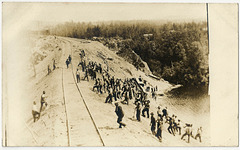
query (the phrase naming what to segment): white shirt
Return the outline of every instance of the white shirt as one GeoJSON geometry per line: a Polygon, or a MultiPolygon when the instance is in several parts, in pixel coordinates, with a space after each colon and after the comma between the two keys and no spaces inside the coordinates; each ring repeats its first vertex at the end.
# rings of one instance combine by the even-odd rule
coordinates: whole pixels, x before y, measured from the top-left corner
{"type": "Polygon", "coordinates": [[[42,101],[46,102],[46,97],[48,97],[44,94],[42,94],[41,97],[41,103],[42,101]]]}
{"type": "Polygon", "coordinates": [[[158,109],[157,112],[158,115],[162,113],[161,109],[158,109]]]}
{"type": "Polygon", "coordinates": [[[202,132],[203,131],[199,128],[198,127],[197,134],[201,134],[202,132]]]}
{"type": "Polygon", "coordinates": [[[33,105],[32,109],[33,111],[37,111],[38,112],[37,106],[35,105],[33,105]]]}

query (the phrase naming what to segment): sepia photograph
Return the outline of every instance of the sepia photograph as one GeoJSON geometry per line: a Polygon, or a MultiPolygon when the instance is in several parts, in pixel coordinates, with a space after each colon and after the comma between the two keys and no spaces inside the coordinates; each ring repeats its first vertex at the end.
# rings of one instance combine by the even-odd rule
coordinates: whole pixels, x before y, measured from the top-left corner
{"type": "MultiPolygon", "coordinates": [[[[210,68],[210,30],[209,25],[214,22],[209,17],[209,4],[203,3],[124,3],[54,2],[30,3],[2,2],[2,69],[3,82],[2,89],[2,126],[3,146],[32,146],[76,147],[95,146],[99,147],[126,146],[154,147],[165,146],[211,146],[213,137],[211,133],[212,128],[218,127],[212,122],[212,118],[217,118],[210,114],[215,107],[211,105],[212,100],[210,86],[211,82],[210,77],[211,73],[210,68]]],[[[238,9],[238,5],[232,4],[233,7],[238,9]]],[[[234,132],[239,133],[237,128],[234,132]]]]}

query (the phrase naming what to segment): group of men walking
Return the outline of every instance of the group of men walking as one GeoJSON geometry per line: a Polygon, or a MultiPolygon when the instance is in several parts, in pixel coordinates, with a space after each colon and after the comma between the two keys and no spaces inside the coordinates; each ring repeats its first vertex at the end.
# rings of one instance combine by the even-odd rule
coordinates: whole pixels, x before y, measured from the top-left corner
{"type": "MultiPolygon", "coordinates": [[[[115,111],[117,115],[117,123],[119,124],[119,128],[125,127],[127,125],[122,122],[124,115],[122,108],[119,103],[126,104],[128,105],[130,100],[134,100],[135,98],[134,104],[136,105],[135,109],[137,121],[141,122],[141,116],[149,118],[150,117],[149,113],[150,109],[150,100],[152,95],[152,99],[156,98],[155,92],[157,88],[151,88],[151,94],[148,94],[140,89],[140,85],[133,79],[127,79],[123,80],[110,75],[108,71],[101,68],[99,72],[97,68],[102,65],[95,62],[90,61],[89,64],[90,67],[94,73],[94,74],[99,73],[97,78],[95,74],[92,78],[94,80],[93,91],[99,94],[107,93],[106,100],[105,98],[105,103],[113,103],[114,101],[116,107],[115,111]]],[[[181,127],[181,121],[175,115],[169,116],[167,111],[167,107],[166,107],[160,111],[160,105],[157,112],[157,119],[155,119],[152,111],[151,115],[151,119],[150,124],[152,133],[158,138],[161,143],[162,139],[162,135],[163,127],[165,123],[168,125],[167,130],[170,134],[174,135],[178,132],[180,136],[182,128],[186,128],[185,130],[186,132],[182,135],[181,139],[184,139],[185,136],[188,136],[188,142],[190,142],[190,136],[193,137],[189,131],[191,127],[187,126],[181,127]]],[[[201,134],[202,128],[198,130],[198,134],[194,137],[195,139],[199,138],[201,143],[201,134]]]]}
{"type": "Polygon", "coordinates": [[[165,107],[162,111],[160,106],[158,106],[157,115],[157,121],[154,117],[154,113],[152,111],[151,114],[151,124],[150,122],[152,134],[156,135],[159,139],[161,142],[162,138],[162,134],[163,126],[166,122],[166,125],[168,125],[167,130],[168,132],[174,136],[175,136],[178,131],[179,136],[180,135],[181,135],[181,130],[184,129],[185,129],[185,133],[181,136],[181,141],[186,135],[188,138],[187,142],[190,143],[190,137],[191,137],[197,140],[198,137],[200,142],[201,142],[202,127],[200,127],[197,129],[197,133],[194,138],[192,128],[193,125],[191,124],[185,123],[185,126],[182,126],[182,123],[180,119],[177,119],[177,116],[173,114],[171,118],[168,114],[167,107],[165,107]],[[157,132],[155,132],[156,126],[157,123],[157,132]]]}
{"type": "MultiPolygon", "coordinates": [[[[148,94],[141,89],[141,85],[133,78],[131,79],[127,79],[123,80],[110,75],[108,71],[109,71],[109,65],[107,70],[103,69],[101,64],[96,62],[90,61],[86,63],[84,50],[82,50],[80,54],[80,61],[77,68],[76,73],[76,79],[78,84],[80,81],[80,69],[84,73],[83,80],[89,81],[89,77],[94,80],[94,84],[92,90],[97,92],[99,94],[107,93],[106,100],[105,98],[105,103],[115,103],[115,112],[117,116],[117,123],[119,124],[119,128],[125,127],[127,125],[123,122],[124,112],[119,102],[119,101],[123,104],[129,105],[129,100],[134,100],[136,116],[137,121],[141,122],[141,116],[149,118],[151,114],[150,123],[150,127],[152,134],[158,138],[161,143],[162,141],[162,133],[164,125],[168,124],[167,131],[171,134],[175,136],[177,132],[181,136],[181,130],[185,127],[185,133],[181,137],[182,140],[185,136],[188,136],[188,144],[190,141],[190,137],[192,137],[195,139],[199,138],[201,143],[201,139],[202,127],[198,128],[197,133],[194,138],[192,132],[192,124],[186,124],[183,128],[181,125],[181,121],[175,115],[169,116],[167,111],[167,107],[161,110],[160,106],[158,107],[157,114],[157,118],[156,120],[152,111],[149,116],[150,106],[150,96],[156,100],[156,96],[155,92],[158,88],[152,88],[151,94],[148,94]]],[[[44,106],[47,107],[46,97],[47,97],[44,90],[40,102],[41,104],[39,113],[36,106],[36,102],[34,100],[32,111],[34,122],[39,119],[44,106]]],[[[67,69],[72,59],[70,54],[66,61],[67,69]]],[[[54,70],[56,68],[55,63],[55,59],[54,61],[53,66],[54,70]]]]}

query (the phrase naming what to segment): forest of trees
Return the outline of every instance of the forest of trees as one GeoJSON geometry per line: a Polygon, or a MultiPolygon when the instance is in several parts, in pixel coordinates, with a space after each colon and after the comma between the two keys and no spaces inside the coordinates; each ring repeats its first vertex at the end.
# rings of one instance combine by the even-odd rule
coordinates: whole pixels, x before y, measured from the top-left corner
{"type": "Polygon", "coordinates": [[[84,23],[67,22],[67,23],[58,25],[50,29],[48,34],[76,38],[91,39],[94,37],[99,37],[110,40],[114,38],[118,41],[115,46],[108,43],[108,48],[117,48],[119,51],[127,49],[133,50],[137,54],[149,65],[149,67],[153,74],[159,76],[172,83],[185,85],[189,85],[197,87],[202,86],[208,86],[209,77],[208,54],[208,46],[207,23],[205,22],[176,23],[168,22],[163,23],[147,21],[119,21],[117,22],[84,23]]]}

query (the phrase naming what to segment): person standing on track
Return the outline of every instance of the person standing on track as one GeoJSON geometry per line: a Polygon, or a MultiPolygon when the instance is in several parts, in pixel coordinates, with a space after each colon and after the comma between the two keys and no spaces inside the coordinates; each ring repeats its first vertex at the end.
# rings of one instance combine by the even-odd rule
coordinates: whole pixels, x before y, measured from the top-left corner
{"type": "Polygon", "coordinates": [[[55,58],[53,61],[53,70],[57,69],[56,68],[55,58]]]}
{"type": "Polygon", "coordinates": [[[142,111],[142,116],[145,117],[145,110],[147,113],[147,118],[149,118],[149,113],[150,103],[149,105],[150,101],[149,100],[145,100],[144,103],[144,109],[142,111]]]}
{"type": "Polygon", "coordinates": [[[139,101],[140,103],[141,93],[137,93],[136,95],[135,93],[135,102],[133,103],[137,104],[139,101]]]}
{"type": "Polygon", "coordinates": [[[156,134],[155,130],[156,126],[156,120],[155,120],[153,112],[151,112],[151,120],[150,124],[152,133],[154,136],[156,134]]]}
{"type": "Polygon", "coordinates": [[[181,122],[178,118],[177,129],[178,133],[179,131],[179,135],[181,135],[181,130],[182,128],[181,123],[181,122]]]}
{"type": "Polygon", "coordinates": [[[41,102],[40,113],[41,113],[43,105],[44,103],[47,108],[48,103],[47,105],[46,99],[47,97],[44,90],[43,93],[41,96],[41,102]]]}
{"type": "Polygon", "coordinates": [[[162,117],[165,117],[166,121],[167,121],[168,116],[167,107],[165,107],[162,111],[163,114],[162,117]]]}
{"type": "Polygon", "coordinates": [[[108,89],[110,90],[106,90],[108,91],[108,96],[106,98],[105,103],[111,103],[112,102],[113,92],[112,88],[108,89]]]}
{"type": "Polygon", "coordinates": [[[78,68],[76,72],[77,83],[81,82],[80,81],[80,72],[78,68]]]}
{"type": "Polygon", "coordinates": [[[102,68],[100,62],[99,64],[99,71],[101,75],[102,73],[102,68]]]}
{"type": "Polygon", "coordinates": [[[127,92],[125,92],[123,103],[128,105],[129,103],[129,98],[127,92]]]}
{"type": "Polygon", "coordinates": [[[88,71],[89,73],[88,68],[85,68],[85,72],[84,81],[87,77],[87,81],[89,81],[88,76],[88,71]]]}
{"type": "Polygon", "coordinates": [[[84,60],[82,64],[82,67],[83,71],[82,69],[83,73],[86,69],[86,61],[84,60]]]}
{"type": "Polygon", "coordinates": [[[72,61],[71,55],[68,56],[69,64],[71,64],[71,59],[72,61]]]}
{"type": "Polygon", "coordinates": [[[119,128],[122,128],[123,125],[125,128],[126,124],[122,122],[123,116],[124,118],[124,113],[121,106],[120,107],[117,101],[115,104],[116,107],[115,110],[116,115],[118,116],[117,123],[119,123],[119,128]]]}
{"type": "Polygon", "coordinates": [[[66,63],[68,69],[69,64],[69,60],[67,59],[65,63],[66,63]]]}
{"type": "Polygon", "coordinates": [[[48,76],[51,72],[51,70],[49,64],[47,69],[48,71],[48,76]]]}
{"type": "Polygon", "coordinates": [[[137,105],[135,109],[136,109],[136,117],[139,122],[141,121],[140,116],[141,109],[140,102],[137,102],[137,105]]]}
{"type": "Polygon", "coordinates": [[[98,84],[99,88],[98,89],[98,93],[100,94],[104,93],[102,91],[102,79],[97,78],[99,79],[98,84]]]}
{"type": "Polygon", "coordinates": [[[81,51],[83,58],[85,55],[85,51],[83,50],[81,51]]]}
{"type": "Polygon", "coordinates": [[[83,58],[83,57],[81,53],[79,55],[80,57],[81,62],[83,58]]]}
{"type": "Polygon", "coordinates": [[[157,114],[159,118],[160,117],[161,120],[162,118],[161,108],[162,107],[158,106],[157,114]]]}
{"type": "Polygon", "coordinates": [[[175,137],[175,133],[173,127],[174,126],[173,123],[173,118],[170,117],[169,116],[167,121],[169,125],[167,129],[169,133],[174,135],[175,137]]]}
{"type": "Polygon", "coordinates": [[[161,117],[158,117],[157,122],[157,134],[156,135],[160,142],[162,142],[162,135],[163,125],[163,121],[161,117]]]}
{"type": "Polygon", "coordinates": [[[99,90],[98,91],[99,87],[99,80],[98,79],[100,78],[96,79],[93,87],[93,92],[96,87],[98,92],[99,90]]]}

